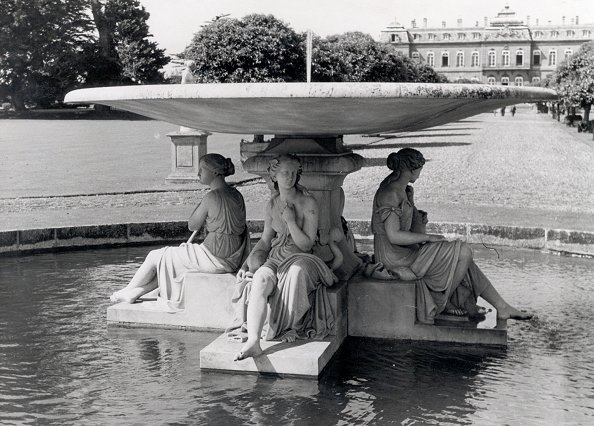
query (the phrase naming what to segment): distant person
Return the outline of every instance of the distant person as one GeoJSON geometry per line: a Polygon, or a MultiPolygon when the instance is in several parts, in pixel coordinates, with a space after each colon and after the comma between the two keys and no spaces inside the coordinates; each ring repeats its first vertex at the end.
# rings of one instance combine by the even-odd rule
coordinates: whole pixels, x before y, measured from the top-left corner
{"type": "Polygon", "coordinates": [[[505,106],[500,109],[501,116],[505,116],[506,108],[505,106]]]}
{"type": "Polygon", "coordinates": [[[516,110],[516,106],[514,105],[511,109],[511,113],[512,117],[515,116],[516,110]]]}
{"type": "Polygon", "coordinates": [[[417,320],[422,323],[432,324],[435,316],[441,313],[458,316],[484,317],[485,309],[476,304],[479,295],[497,309],[497,319],[502,320],[512,319],[525,320],[532,318],[532,314],[518,310],[506,302],[475,263],[470,246],[459,240],[447,241],[444,236],[422,232],[426,217],[415,208],[412,188],[409,184],[415,182],[420,176],[425,160],[421,152],[410,148],[404,148],[388,156],[387,165],[393,172],[382,181],[374,197],[371,224],[374,237],[374,248],[376,260],[401,280],[417,282],[416,299],[417,320]]]}
{"type": "Polygon", "coordinates": [[[110,299],[114,302],[134,303],[138,298],[159,287],[158,300],[173,310],[183,309],[183,279],[187,271],[195,271],[215,274],[234,273],[239,269],[249,253],[249,236],[246,224],[246,211],[243,196],[239,191],[226,183],[225,177],[233,174],[235,170],[232,160],[214,152],[201,157],[199,164],[199,178],[202,183],[209,186],[210,190],[194,210],[188,220],[188,227],[195,232],[205,226],[208,233],[202,244],[184,243],[177,247],[166,247],[151,251],[130,282],[124,289],[114,292],[110,299]]]}

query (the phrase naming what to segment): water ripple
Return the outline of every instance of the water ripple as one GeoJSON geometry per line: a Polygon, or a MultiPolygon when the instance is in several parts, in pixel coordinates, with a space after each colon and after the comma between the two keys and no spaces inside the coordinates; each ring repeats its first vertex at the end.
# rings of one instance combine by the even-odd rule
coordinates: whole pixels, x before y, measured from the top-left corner
{"type": "Polygon", "coordinates": [[[594,416],[594,355],[587,348],[594,346],[594,321],[590,313],[594,300],[594,264],[590,259],[562,258],[531,251],[500,249],[500,258],[485,249],[474,249],[477,261],[504,297],[537,314],[535,321],[509,324],[509,348],[505,350],[450,345],[401,343],[351,338],[344,345],[318,381],[302,379],[200,372],[199,353],[217,334],[171,330],[107,328],[104,320],[108,294],[126,285],[149,248],[125,248],[112,250],[95,250],[0,259],[0,385],[0,424],[70,423],[115,424],[146,423],[213,424],[283,424],[528,424],[551,423],[591,424],[594,416]]]}

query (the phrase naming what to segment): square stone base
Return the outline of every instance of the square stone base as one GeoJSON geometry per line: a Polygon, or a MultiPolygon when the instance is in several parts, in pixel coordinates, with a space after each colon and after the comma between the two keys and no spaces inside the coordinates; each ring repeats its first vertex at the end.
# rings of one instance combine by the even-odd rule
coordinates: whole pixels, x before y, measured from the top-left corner
{"type": "Polygon", "coordinates": [[[243,343],[228,341],[227,336],[223,334],[200,352],[200,369],[220,370],[242,372],[263,373],[302,376],[317,377],[340,347],[347,335],[347,287],[346,282],[341,282],[327,289],[335,320],[335,327],[332,335],[323,340],[298,340],[292,343],[286,343],[278,341],[260,341],[264,353],[260,356],[239,361],[233,361],[234,357],[242,348],[243,343]]]}
{"type": "Polygon", "coordinates": [[[227,336],[223,334],[200,352],[200,369],[207,369],[240,372],[262,373],[316,377],[320,374],[342,343],[345,337],[331,336],[323,340],[301,340],[291,343],[286,343],[278,341],[260,341],[264,353],[260,356],[239,361],[233,361],[234,357],[241,349],[244,343],[228,342],[227,336]]]}

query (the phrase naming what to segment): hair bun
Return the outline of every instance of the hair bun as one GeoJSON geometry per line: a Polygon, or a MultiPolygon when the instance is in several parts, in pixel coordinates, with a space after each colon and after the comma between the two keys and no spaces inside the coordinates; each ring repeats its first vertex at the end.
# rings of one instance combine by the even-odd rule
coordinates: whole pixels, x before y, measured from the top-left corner
{"type": "Polygon", "coordinates": [[[394,171],[399,170],[399,166],[400,160],[396,152],[392,152],[388,157],[386,163],[387,161],[387,166],[389,169],[394,171]]]}
{"type": "Polygon", "coordinates": [[[225,176],[229,176],[234,174],[235,172],[235,168],[231,158],[226,158],[226,165],[225,176]]]}

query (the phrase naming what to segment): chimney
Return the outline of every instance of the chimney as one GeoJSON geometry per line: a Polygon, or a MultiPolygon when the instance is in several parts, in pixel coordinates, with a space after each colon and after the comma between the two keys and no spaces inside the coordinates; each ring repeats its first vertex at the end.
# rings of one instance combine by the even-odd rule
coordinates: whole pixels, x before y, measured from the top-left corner
{"type": "Polygon", "coordinates": [[[539,26],[539,20],[540,19],[536,18],[536,26],[539,26]]]}
{"type": "Polygon", "coordinates": [[[572,16],[571,20],[571,24],[573,27],[574,23],[574,19],[572,16]]]}
{"type": "Polygon", "coordinates": [[[564,16],[562,16],[562,25],[565,25],[566,17],[564,16]]]}
{"type": "Polygon", "coordinates": [[[579,25],[579,16],[576,16],[575,19],[575,25],[579,25]]]}
{"type": "Polygon", "coordinates": [[[416,28],[416,20],[413,19],[411,22],[411,24],[412,28],[416,28]]]}
{"type": "Polygon", "coordinates": [[[530,24],[530,18],[529,14],[526,18],[526,25],[529,26],[530,24]]]}
{"type": "Polygon", "coordinates": [[[442,21],[442,27],[445,28],[446,28],[446,21],[442,21]]]}
{"type": "Polygon", "coordinates": [[[427,18],[423,18],[423,27],[426,28],[427,28],[427,18]]]}
{"type": "Polygon", "coordinates": [[[479,21],[476,21],[475,23],[475,27],[478,27],[479,25],[479,21]]]}
{"type": "Polygon", "coordinates": [[[487,27],[488,25],[488,19],[485,15],[484,20],[484,26],[487,27]]]}
{"type": "Polygon", "coordinates": [[[463,21],[460,17],[459,19],[458,17],[457,22],[458,27],[462,27],[463,25],[463,21]]]}

